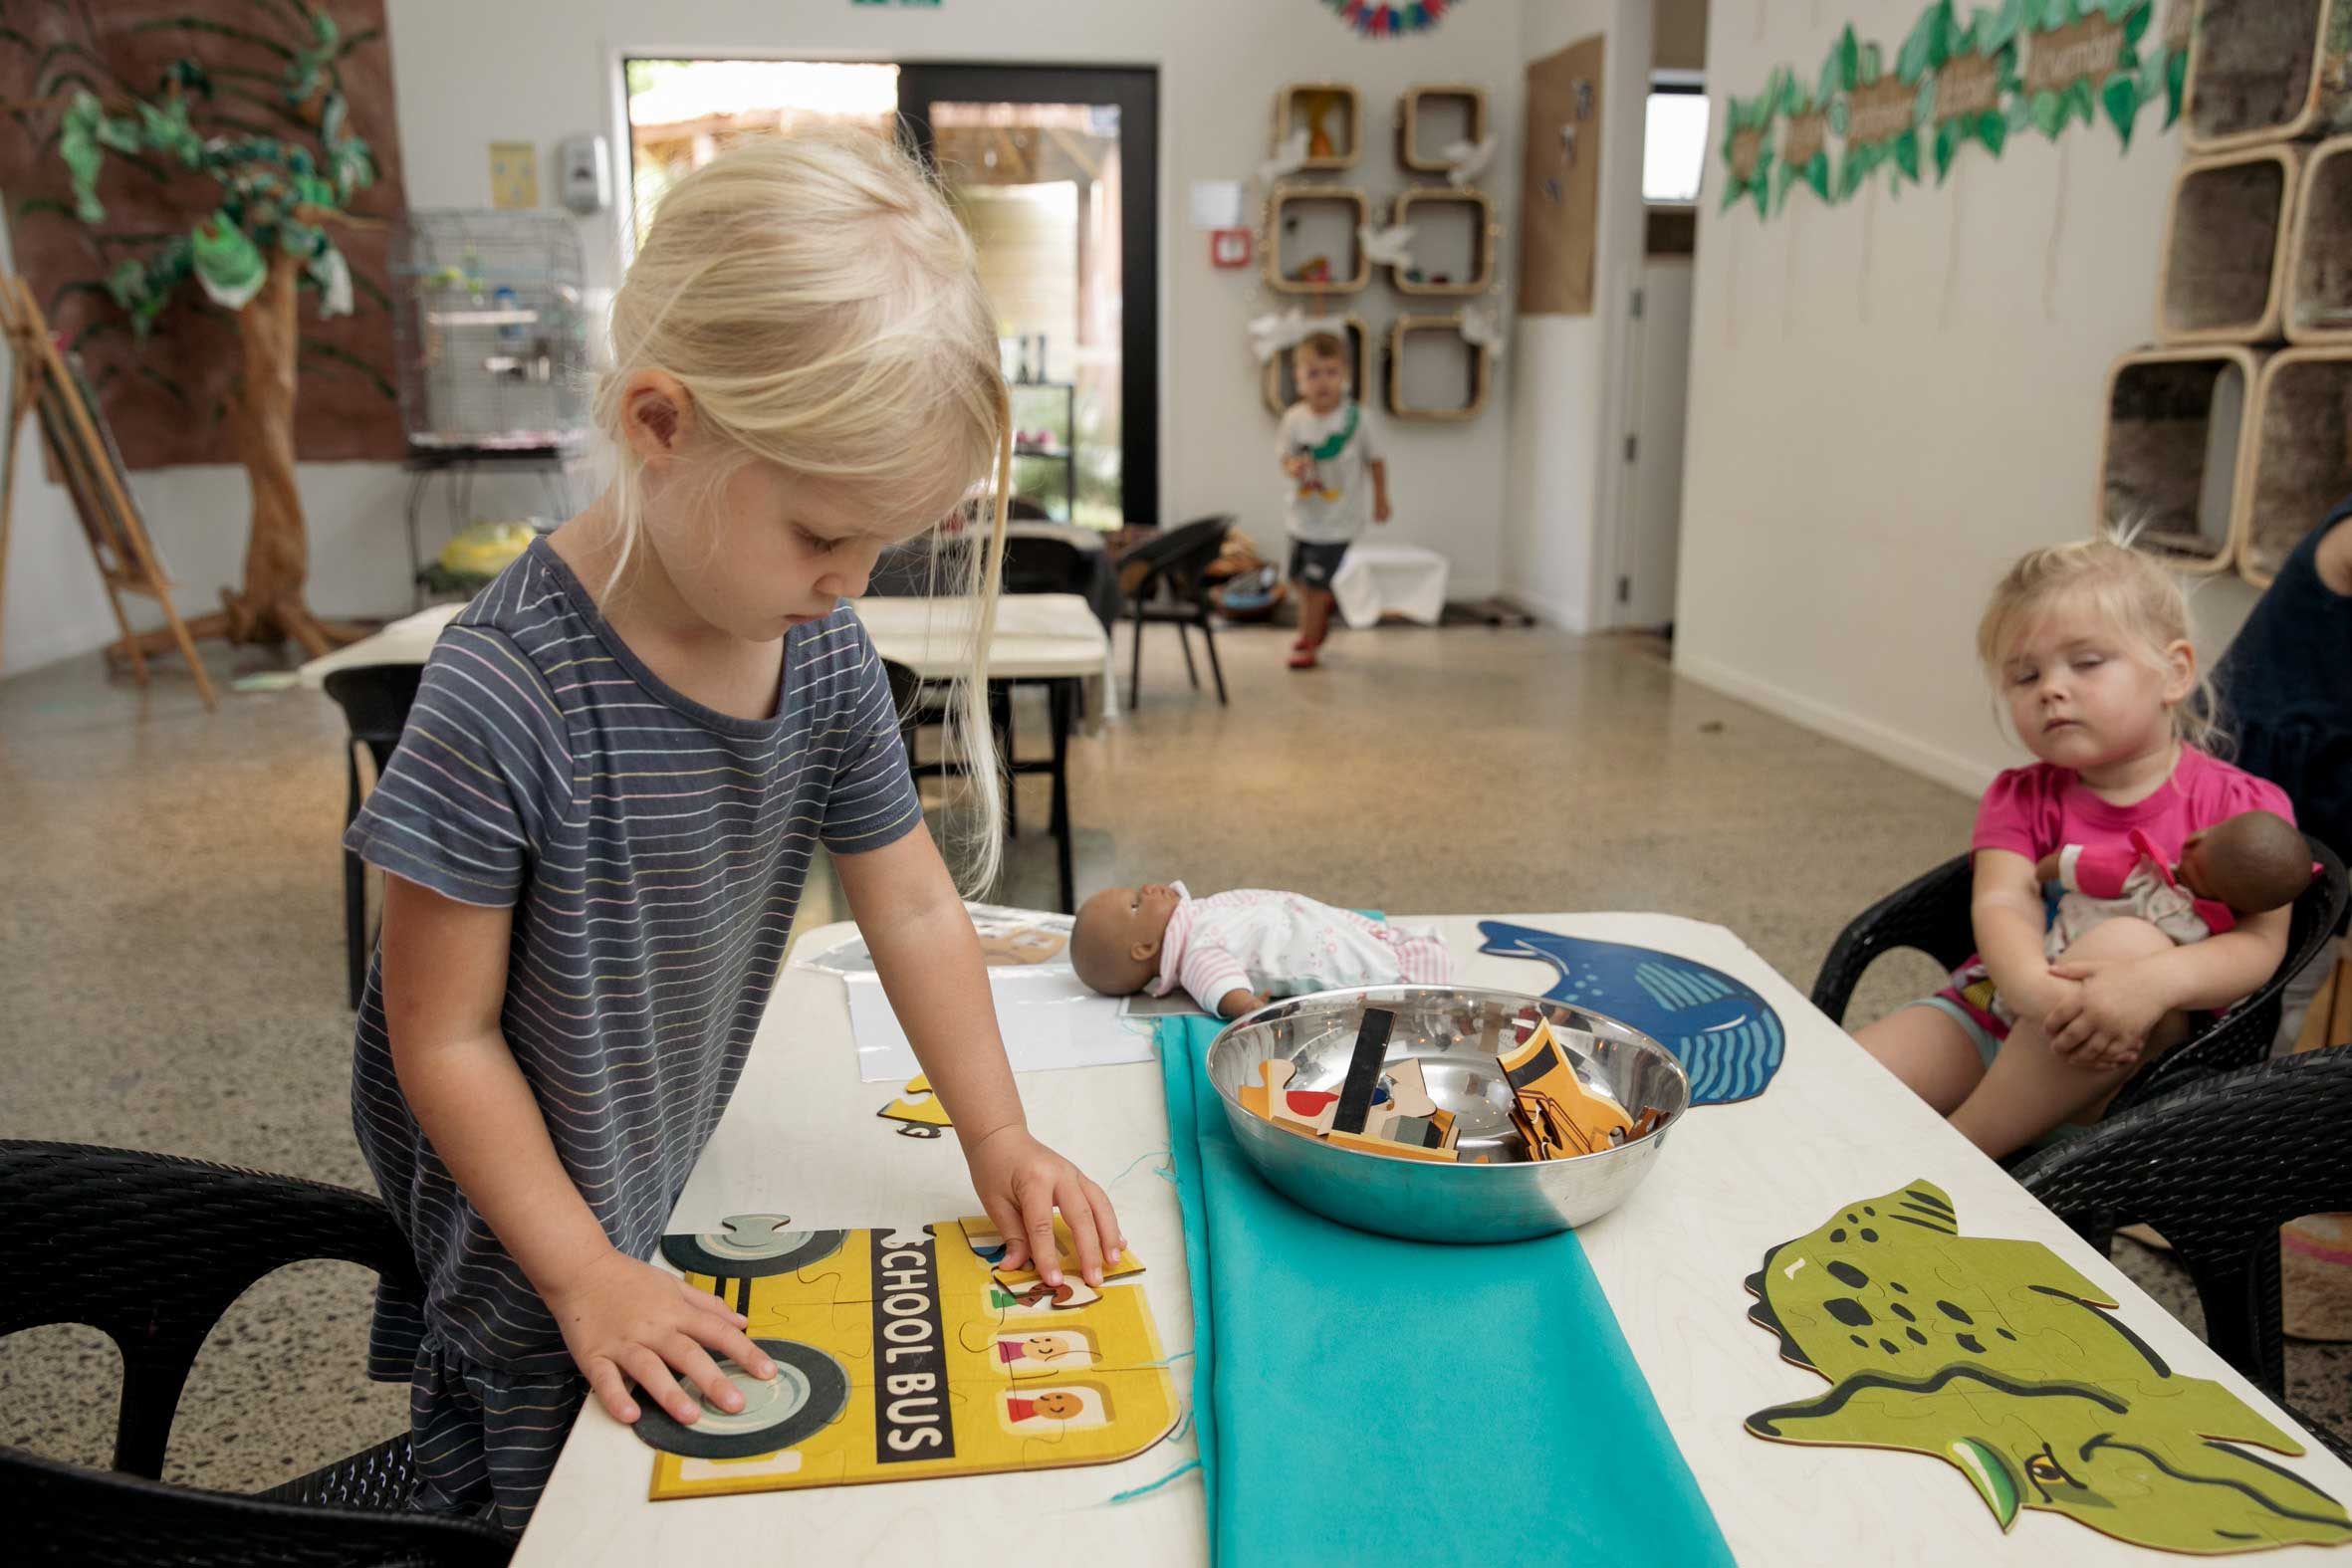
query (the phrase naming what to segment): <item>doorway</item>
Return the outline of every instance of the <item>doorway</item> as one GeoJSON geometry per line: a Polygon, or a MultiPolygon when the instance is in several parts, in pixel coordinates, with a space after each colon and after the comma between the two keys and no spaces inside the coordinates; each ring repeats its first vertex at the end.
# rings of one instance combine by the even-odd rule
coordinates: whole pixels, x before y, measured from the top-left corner
{"type": "Polygon", "coordinates": [[[638,233],[667,185],[745,136],[786,133],[810,120],[843,121],[902,136],[935,167],[974,240],[984,283],[999,314],[1003,367],[1013,388],[1015,511],[1101,531],[1158,523],[1157,74],[1153,69],[728,59],[628,59],[623,64],[630,129],[630,188],[638,233]]]}

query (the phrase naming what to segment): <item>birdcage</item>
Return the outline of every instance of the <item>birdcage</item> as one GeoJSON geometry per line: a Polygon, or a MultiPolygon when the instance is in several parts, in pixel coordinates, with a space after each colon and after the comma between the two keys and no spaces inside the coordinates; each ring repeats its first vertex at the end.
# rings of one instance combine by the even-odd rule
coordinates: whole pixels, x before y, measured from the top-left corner
{"type": "Polygon", "coordinates": [[[422,451],[564,447],[584,439],[588,391],[588,325],[582,245],[572,219],[553,213],[453,210],[408,212],[401,225],[392,262],[403,417],[411,449],[422,451]]]}

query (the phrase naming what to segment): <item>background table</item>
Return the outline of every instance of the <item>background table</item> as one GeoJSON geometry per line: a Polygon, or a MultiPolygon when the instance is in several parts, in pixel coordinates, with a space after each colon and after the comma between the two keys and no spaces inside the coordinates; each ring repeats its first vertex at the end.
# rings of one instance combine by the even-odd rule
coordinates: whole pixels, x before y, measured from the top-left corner
{"type": "MultiPolygon", "coordinates": [[[[1774,1083],[1755,1101],[1695,1109],[1630,1202],[1578,1233],[1620,1326],[1731,1546],[1744,1563],[2120,1564],[2159,1568],[2171,1561],[2052,1514],[2024,1510],[2007,1536],[1957,1469],[1925,1455],[1768,1444],[1743,1431],[1749,1413],[1825,1391],[1821,1378],[1781,1361],[1772,1334],[1748,1322],[1744,1280],[1768,1247],[1815,1229],[1839,1205],[1925,1177],[1952,1195],[1963,1234],[2041,1240],[2121,1303],[2120,1316],[2180,1372],[2217,1381],[2291,1432],[2294,1424],[1886,1073],[1727,929],[1661,915],[1515,915],[1490,918],[1678,952],[1749,981],[1782,1015],[1788,1052],[1774,1083]]],[[[1155,1480],[1196,1456],[1189,1438],[1112,1466],[649,1503],[652,1455],[630,1433],[591,1407],[578,1422],[516,1560],[522,1566],[793,1560],[1004,1565],[1049,1530],[1098,1564],[1200,1564],[1207,1552],[1197,1472],[1114,1508],[1111,1494],[1155,1480]]],[[[891,1087],[858,1083],[841,981],[827,973],[790,967],[777,988],[732,1106],[680,1198],[670,1230],[711,1230],[729,1214],[776,1211],[810,1227],[926,1223],[970,1214],[975,1204],[955,1142],[899,1139],[875,1115],[891,1087]]],[[[1190,1302],[1175,1190],[1151,1171],[1167,1157],[1167,1127],[1156,1064],[1025,1074],[1020,1081],[1034,1130],[1105,1183],[1138,1257],[1163,1343],[1172,1355],[1192,1343],[1190,1302]]],[[[1550,983],[1549,965],[1478,955],[1477,916],[1438,920],[1464,983],[1535,991],[1550,983]]],[[[2342,1500],[2352,1499],[2352,1473],[2315,1442],[2290,1467],[2342,1500]]],[[[2258,1556],[2262,1564],[2340,1560],[2303,1549],[2258,1556]]],[[[816,952],[838,931],[804,935],[816,952]]],[[[1189,1402],[1189,1360],[1176,1368],[1189,1402]]]]}
{"type": "MultiPolygon", "coordinates": [[[[999,599],[990,663],[991,683],[1040,685],[1047,687],[1052,735],[1051,758],[1006,762],[1014,774],[1044,774],[1052,779],[1052,819],[1061,909],[1074,908],[1072,829],[1067,806],[1067,747],[1080,702],[1106,718],[1116,718],[1116,683],[1111,674],[1109,638],[1084,597],[1073,594],[1007,594],[999,599]]],[[[935,598],[868,597],[854,605],[881,657],[910,669],[924,681],[946,682],[967,668],[973,608],[969,598],[943,596],[935,598]]],[[[465,606],[444,603],[408,616],[353,644],[304,664],[299,673],[302,684],[317,690],[330,672],[344,668],[425,662],[443,629],[465,606]]]]}

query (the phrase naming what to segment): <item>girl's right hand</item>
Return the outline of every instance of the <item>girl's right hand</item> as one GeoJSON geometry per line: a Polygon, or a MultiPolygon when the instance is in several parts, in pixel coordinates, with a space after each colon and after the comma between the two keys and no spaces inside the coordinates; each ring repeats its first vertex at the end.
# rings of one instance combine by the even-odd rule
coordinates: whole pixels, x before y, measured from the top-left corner
{"type": "Polygon", "coordinates": [[[724,1355],[760,1379],[773,1378],[775,1363],[743,1332],[748,1320],[728,1308],[724,1301],[650,1264],[610,1249],[546,1294],[570,1351],[600,1404],[618,1422],[634,1425],[640,1413],[623,1380],[631,1380],[681,1425],[698,1421],[702,1409],[672,1374],[682,1375],[719,1408],[733,1414],[743,1409],[744,1397],[718,1369],[711,1352],[724,1355]]]}

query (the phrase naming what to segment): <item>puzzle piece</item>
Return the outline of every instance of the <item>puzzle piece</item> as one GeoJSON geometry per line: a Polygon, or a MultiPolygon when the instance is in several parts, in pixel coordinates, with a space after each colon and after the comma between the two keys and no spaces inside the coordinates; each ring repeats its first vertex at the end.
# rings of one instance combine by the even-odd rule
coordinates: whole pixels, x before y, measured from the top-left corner
{"type": "Polygon", "coordinates": [[[940,1130],[953,1125],[946,1109],[931,1089],[926,1075],[918,1074],[906,1084],[901,1096],[894,1099],[877,1113],[880,1118],[902,1123],[898,1130],[902,1135],[921,1138],[938,1138],[940,1130]]]}
{"type": "MultiPolygon", "coordinates": [[[[1060,1269],[1067,1276],[1076,1277],[1078,1268],[1073,1239],[1064,1219],[1058,1212],[1053,1223],[1060,1269]]],[[[1113,1259],[1106,1260],[1102,1272],[1106,1280],[1143,1272],[1143,1265],[1130,1250],[1123,1250],[1113,1259]]],[[[991,1271],[1001,1283],[1016,1285],[1032,1283],[1041,1277],[1034,1265],[1010,1270],[999,1262],[991,1271]]],[[[994,1223],[983,1219],[962,1222],[970,1235],[970,1227],[978,1226],[985,1230],[994,1223]]]]}
{"type": "Polygon", "coordinates": [[[1458,1157],[1454,1149],[1430,1148],[1389,1138],[1350,1134],[1335,1130],[1326,1136],[1329,1144],[1363,1152],[1436,1163],[1456,1163],[1458,1157]]]}
{"type": "Polygon", "coordinates": [[[660,1246],[665,1259],[685,1272],[719,1278],[748,1279],[792,1272],[831,1257],[840,1250],[847,1232],[833,1230],[791,1230],[789,1215],[755,1214],[725,1217],[718,1232],[664,1234],[660,1246]]]}
{"type": "Polygon", "coordinates": [[[1969,1479],[2004,1531],[2022,1508],[2059,1512],[2123,1541],[2177,1551],[2214,1552],[2352,1540],[2352,1520],[2338,1502],[2285,1468],[2232,1447],[2244,1442],[2293,1456],[2295,1442],[2216,1383],[2175,1373],[2115,1315],[2116,1303],[2039,1242],[1960,1235],[1950,1196],[1926,1181],[1842,1208],[1814,1232],[1769,1249],[1747,1286],[1758,1298],[1749,1318],[1779,1335],[1782,1357],[1829,1380],[1830,1391],[1750,1415],[1747,1430],[1773,1441],[1903,1449],[1941,1456],[1969,1479]]]}
{"type": "Polygon", "coordinates": [[[1512,1118],[1537,1159],[1551,1159],[1591,1153],[1617,1146],[1631,1132],[1632,1120],[1614,1100],[1585,1086],[1577,1076],[1568,1052],[1560,1045],[1545,1019],[1535,1016],[1512,1049],[1497,1058],[1520,1102],[1512,1118]]]}
{"type": "Polygon", "coordinates": [[[1238,1091],[1238,1097],[1245,1109],[1264,1119],[1273,1119],[1273,1107],[1287,1088],[1294,1073],[1294,1064],[1287,1058],[1269,1058],[1259,1064],[1259,1083],[1245,1083],[1238,1091]]]}

